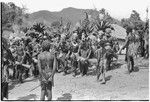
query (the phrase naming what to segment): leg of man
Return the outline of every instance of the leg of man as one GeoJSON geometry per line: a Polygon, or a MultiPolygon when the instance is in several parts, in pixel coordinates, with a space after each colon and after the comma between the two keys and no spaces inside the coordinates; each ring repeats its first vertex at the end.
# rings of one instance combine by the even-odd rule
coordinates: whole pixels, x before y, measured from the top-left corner
{"type": "Polygon", "coordinates": [[[48,96],[48,100],[52,100],[52,90],[47,89],[49,90],[47,90],[48,96]]]}
{"type": "Polygon", "coordinates": [[[88,64],[89,66],[88,62],[85,62],[84,67],[85,67],[84,70],[84,75],[87,75],[88,69],[88,64]]]}
{"type": "Polygon", "coordinates": [[[112,69],[110,67],[111,61],[111,59],[108,59],[107,61],[107,65],[106,69],[107,71],[112,69]]]}
{"type": "Polygon", "coordinates": [[[125,60],[127,63],[127,54],[125,54],[125,60]]]}
{"type": "Polygon", "coordinates": [[[83,75],[82,73],[83,77],[86,73],[86,65],[87,64],[83,63],[82,67],[83,69],[83,73],[82,71],[83,75]]]}
{"type": "Polygon", "coordinates": [[[2,85],[2,101],[4,97],[8,99],[8,83],[7,82],[3,82],[2,85]]]}
{"type": "Polygon", "coordinates": [[[67,60],[65,60],[64,63],[64,75],[68,74],[67,73],[68,66],[67,65],[67,60]]]}
{"type": "Polygon", "coordinates": [[[101,74],[100,69],[100,65],[97,65],[97,71],[96,69],[97,73],[97,81],[98,81],[101,74]]]}
{"type": "Polygon", "coordinates": [[[19,70],[18,66],[19,65],[15,66],[16,72],[15,78],[18,80],[19,74],[19,70]]]}
{"type": "Polygon", "coordinates": [[[49,81],[47,87],[48,100],[52,100],[52,83],[53,82],[49,81]]]}
{"type": "Polygon", "coordinates": [[[133,56],[130,56],[131,64],[131,71],[134,71],[134,60],[133,56]]]}
{"type": "Polygon", "coordinates": [[[64,64],[60,58],[58,61],[58,68],[61,73],[64,69],[64,64]]]}
{"type": "MultiPolygon", "coordinates": [[[[24,59],[23,60],[23,64],[28,64],[30,59],[31,59],[27,53],[26,52],[24,59]]],[[[25,77],[26,79],[29,75],[29,69],[25,69],[24,72],[25,70],[25,77]]],[[[22,65],[21,67],[23,67],[22,65]]]]}
{"type": "Polygon", "coordinates": [[[73,66],[73,74],[74,72],[73,76],[75,77],[77,73],[77,67],[73,65],[72,68],[73,66]]]}
{"type": "Polygon", "coordinates": [[[17,74],[16,71],[16,66],[13,66],[13,79],[17,78],[14,76],[17,74]]]}
{"type": "Polygon", "coordinates": [[[64,72],[65,68],[65,64],[63,60],[61,59],[60,58],[60,62],[59,65],[60,63],[59,67],[61,68],[61,72],[64,72]]]}
{"type": "Polygon", "coordinates": [[[131,69],[131,63],[130,56],[127,55],[127,66],[129,74],[130,74],[131,71],[130,67],[131,69]]]}
{"type": "Polygon", "coordinates": [[[25,69],[25,78],[28,78],[29,77],[29,73],[30,69],[25,69]]]}
{"type": "Polygon", "coordinates": [[[41,96],[40,100],[43,100],[41,101],[45,100],[46,87],[45,83],[41,81],[41,96]]]}
{"type": "Polygon", "coordinates": [[[23,71],[19,70],[19,82],[22,83],[23,83],[22,78],[22,72],[23,71]]]}
{"type": "Polygon", "coordinates": [[[82,74],[82,68],[81,61],[78,61],[78,66],[80,70],[80,74],[82,74]]]}
{"type": "Polygon", "coordinates": [[[7,64],[6,71],[6,76],[9,81],[10,76],[9,75],[9,66],[7,64]]]}
{"type": "Polygon", "coordinates": [[[104,59],[104,61],[102,67],[102,84],[105,84],[106,80],[105,81],[105,76],[106,70],[108,66],[107,67],[108,63],[107,59],[104,59]]]}
{"type": "Polygon", "coordinates": [[[33,74],[34,78],[37,74],[36,62],[35,64],[34,62],[31,64],[33,67],[32,71],[33,69],[32,73],[33,71],[33,74]]]}
{"type": "Polygon", "coordinates": [[[39,73],[38,72],[38,68],[36,67],[38,67],[36,63],[34,63],[35,73],[36,78],[37,77],[39,73]]]}
{"type": "Polygon", "coordinates": [[[41,90],[41,96],[40,100],[43,101],[45,100],[45,90],[41,90]]]}
{"type": "Polygon", "coordinates": [[[5,99],[4,98],[5,88],[4,90],[5,82],[2,82],[1,86],[2,85],[1,89],[2,88],[1,96],[1,100],[5,99]]]}
{"type": "Polygon", "coordinates": [[[8,100],[8,82],[6,82],[5,85],[5,96],[8,100]]]}
{"type": "Polygon", "coordinates": [[[73,62],[74,74],[75,77],[77,74],[77,72],[78,62],[76,60],[74,61],[73,62]]]}
{"type": "Polygon", "coordinates": [[[85,65],[84,67],[84,62],[82,60],[80,64],[81,73],[82,77],[84,75],[85,65]]]}
{"type": "Polygon", "coordinates": [[[59,70],[60,68],[59,67],[60,63],[58,62],[60,62],[58,58],[57,59],[57,67],[56,71],[57,69],[56,73],[58,71],[59,74],[59,70]]]}
{"type": "Polygon", "coordinates": [[[19,82],[22,83],[23,83],[22,78],[23,70],[21,65],[18,65],[18,69],[19,77],[19,82]]]}

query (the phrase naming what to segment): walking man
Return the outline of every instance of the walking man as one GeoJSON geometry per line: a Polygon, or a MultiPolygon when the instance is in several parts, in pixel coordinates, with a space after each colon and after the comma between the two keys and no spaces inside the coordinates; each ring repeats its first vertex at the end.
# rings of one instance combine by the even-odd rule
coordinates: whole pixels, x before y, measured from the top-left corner
{"type": "Polygon", "coordinates": [[[109,34],[111,34],[111,29],[109,28],[108,27],[105,31],[104,35],[102,37],[100,43],[99,41],[100,46],[99,47],[96,51],[95,54],[97,57],[98,62],[97,65],[97,82],[99,79],[100,75],[102,75],[102,82],[100,83],[105,84],[106,82],[105,75],[106,71],[110,69],[111,59],[111,58],[116,57],[114,58],[118,59],[118,57],[113,50],[113,46],[115,41],[117,40],[109,34]]]}
{"type": "Polygon", "coordinates": [[[134,49],[135,45],[134,43],[135,39],[135,38],[132,32],[132,28],[130,27],[128,27],[126,31],[127,33],[127,35],[125,45],[117,52],[120,54],[122,50],[126,48],[127,52],[126,50],[127,61],[127,65],[129,73],[131,73],[134,69],[134,58],[133,57],[135,53],[134,49]]]}

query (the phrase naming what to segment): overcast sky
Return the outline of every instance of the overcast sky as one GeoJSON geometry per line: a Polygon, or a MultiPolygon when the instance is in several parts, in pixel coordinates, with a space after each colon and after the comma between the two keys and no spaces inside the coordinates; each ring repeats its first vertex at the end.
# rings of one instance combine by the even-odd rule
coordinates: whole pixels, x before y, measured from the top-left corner
{"type": "Polygon", "coordinates": [[[139,14],[140,12],[140,18],[141,16],[142,20],[145,20],[146,16],[146,9],[147,7],[150,8],[150,0],[0,0],[0,1],[7,2],[14,2],[17,6],[21,6],[24,5],[27,9],[28,7],[28,12],[32,13],[33,12],[41,10],[58,11],[62,10],[63,8],[72,7],[77,8],[90,9],[94,8],[94,4],[99,11],[101,8],[105,8],[108,11],[111,16],[119,19],[124,18],[128,18],[130,15],[132,10],[136,10],[139,14]]]}

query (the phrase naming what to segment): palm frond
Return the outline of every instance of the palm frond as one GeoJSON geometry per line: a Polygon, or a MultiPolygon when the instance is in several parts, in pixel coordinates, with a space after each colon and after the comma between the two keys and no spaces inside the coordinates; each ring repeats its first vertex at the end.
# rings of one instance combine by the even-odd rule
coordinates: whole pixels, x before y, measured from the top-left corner
{"type": "Polygon", "coordinates": [[[98,20],[97,19],[95,28],[99,31],[101,30],[104,31],[108,28],[112,28],[111,24],[109,24],[111,23],[106,20],[98,20]]]}

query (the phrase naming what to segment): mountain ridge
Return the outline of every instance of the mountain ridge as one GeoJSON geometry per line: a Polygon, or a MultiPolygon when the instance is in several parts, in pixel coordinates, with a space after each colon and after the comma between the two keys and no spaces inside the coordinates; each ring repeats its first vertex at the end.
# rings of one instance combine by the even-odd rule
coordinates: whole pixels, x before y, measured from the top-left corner
{"type": "MultiPolygon", "coordinates": [[[[64,22],[68,22],[68,21],[72,22],[72,25],[74,25],[80,20],[85,18],[85,13],[84,13],[85,11],[89,13],[93,13],[92,11],[96,12],[94,10],[90,9],[81,9],[70,7],[66,8],[65,8],[60,11],[54,11],[54,12],[46,10],[42,10],[35,12],[34,12],[30,14],[29,15],[29,19],[27,19],[31,22],[46,22],[49,26],[52,22],[60,20],[61,18],[61,16],[64,22]]],[[[120,21],[114,18],[112,18],[118,22],[120,22],[120,21]]]]}

